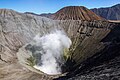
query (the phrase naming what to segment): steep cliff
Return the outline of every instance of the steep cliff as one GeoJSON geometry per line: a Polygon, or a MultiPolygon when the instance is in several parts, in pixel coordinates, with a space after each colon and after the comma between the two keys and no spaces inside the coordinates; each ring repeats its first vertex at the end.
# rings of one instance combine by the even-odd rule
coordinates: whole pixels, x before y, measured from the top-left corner
{"type": "Polygon", "coordinates": [[[79,68],[74,68],[74,70],[70,72],[67,76],[58,78],[54,80],[64,80],[62,79],[68,80],[66,79],[71,80],[85,80],[83,79],[92,80],[102,80],[106,79],[107,80],[111,80],[115,79],[118,80],[120,79],[119,74],[120,76],[120,66],[119,68],[120,60],[119,62],[120,58],[120,50],[119,52],[120,46],[120,36],[119,38],[120,32],[119,33],[120,29],[120,25],[118,22],[111,30],[107,36],[103,38],[100,42],[105,45],[104,49],[101,50],[95,54],[91,57],[90,57],[85,60],[79,65],[77,67],[79,68]]]}

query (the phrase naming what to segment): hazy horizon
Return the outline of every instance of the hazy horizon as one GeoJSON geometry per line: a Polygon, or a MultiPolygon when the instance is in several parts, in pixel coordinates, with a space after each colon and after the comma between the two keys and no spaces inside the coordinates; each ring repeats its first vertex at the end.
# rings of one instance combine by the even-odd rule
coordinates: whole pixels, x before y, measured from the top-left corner
{"type": "Polygon", "coordinates": [[[10,9],[20,12],[24,13],[25,12],[32,12],[37,14],[46,13],[54,13],[60,9],[66,6],[84,6],[90,9],[93,8],[109,7],[114,6],[112,5],[120,4],[119,0],[108,0],[110,1],[103,0],[105,1],[97,0],[98,1],[94,0],[90,1],[86,0],[70,0],[72,1],[68,0],[61,0],[63,1],[53,0],[50,1],[46,0],[16,0],[18,1],[14,0],[8,0],[10,1],[6,0],[0,0],[0,9],[10,9]]]}

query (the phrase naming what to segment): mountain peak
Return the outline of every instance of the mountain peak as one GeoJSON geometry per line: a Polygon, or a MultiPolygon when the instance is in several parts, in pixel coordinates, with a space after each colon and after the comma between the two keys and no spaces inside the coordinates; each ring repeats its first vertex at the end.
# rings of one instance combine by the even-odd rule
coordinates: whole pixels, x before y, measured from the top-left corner
{"type": "Polygon", "coordinates": [[[104,20],[104,19],[100,17],[85,7],[83,6],[68,6],[66,7],[65,7],[61,9],[54,14],[53,14],[52,18],[54,19],[63,20],[104,20]]]}

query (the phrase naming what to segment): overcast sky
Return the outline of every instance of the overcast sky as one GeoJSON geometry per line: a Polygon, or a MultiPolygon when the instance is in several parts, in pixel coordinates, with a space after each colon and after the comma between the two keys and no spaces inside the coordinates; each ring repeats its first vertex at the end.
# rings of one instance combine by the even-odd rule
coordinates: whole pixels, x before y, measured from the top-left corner
{"type": "Polygon", "coordinates": [[[19,12],[33,12],[38,14],[43,13],[53,13],[62,8],[66,6],[84,6],[90,9],[91,8],[107,7],[112,6],[119,3],[120,5],[120,0],[0,0],[0,8],[4,8],[11,9],[15,10],[19,12]]]}

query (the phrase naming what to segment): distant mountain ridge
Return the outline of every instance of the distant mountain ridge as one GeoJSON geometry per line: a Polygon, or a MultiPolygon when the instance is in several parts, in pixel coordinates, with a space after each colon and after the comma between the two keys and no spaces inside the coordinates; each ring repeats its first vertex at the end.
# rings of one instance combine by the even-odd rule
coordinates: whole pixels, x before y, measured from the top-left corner
{"type": "Polygon", "coordinates": [[[41,15],[31,12],[26,12],[23,14],[29,14],[39,16],[41,15]]]}
{"type": "Polygon", "coordinates": [[[93,12],[102,17],[109,20],[120,20],[120,4],[116,4],[118,5],[115,5],[111,7],[101,8],[97,8],[91,9],[93,12]]]}
{"type": "MultiPolygon", "coordinates": [[[[89,9],[98,15],[108,20],[120,20],[120,4],[118,4],[111,7],[101,8],[97,8],[89,9]]],[[[40,16],[45,16],[43,17],[52,18],[50,17],[54,14],[50,13],[46,14],[48,13],[43,13],[45,14],[40,14],[40,16]]]]}
{"type": "Polygon", "coordinates": [[[53,13],[43,13],[39,15],[42,16],[49,18],[51,17],[53,13]]]}

